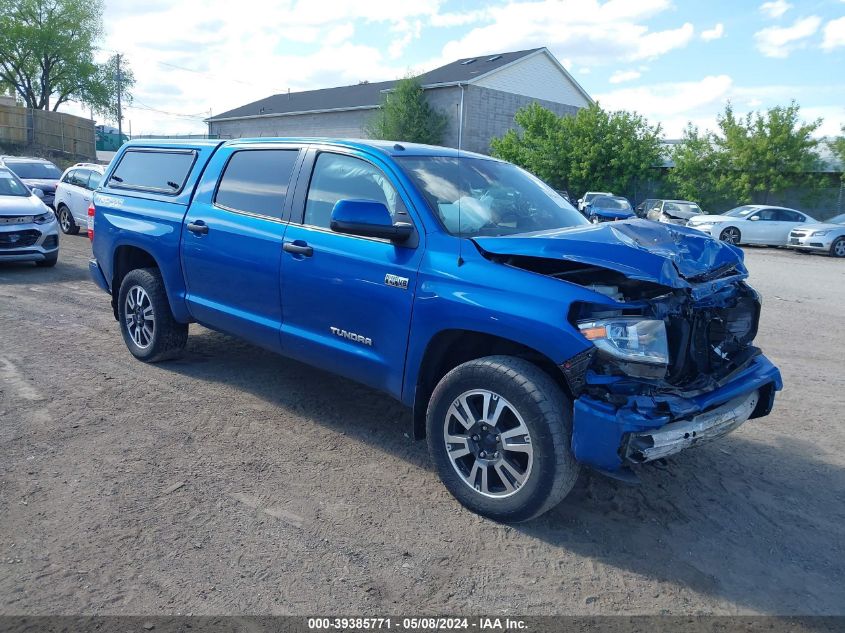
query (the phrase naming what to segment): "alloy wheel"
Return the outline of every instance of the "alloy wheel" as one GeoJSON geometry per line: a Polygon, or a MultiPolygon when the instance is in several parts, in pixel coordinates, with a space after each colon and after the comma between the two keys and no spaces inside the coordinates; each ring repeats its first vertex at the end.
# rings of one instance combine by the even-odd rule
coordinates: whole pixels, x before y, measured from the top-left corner
{"type": "Polygon", "coordinates": [[[62,207],[59,214],[59,220],[62,231],[66,233],[70,230],[70,221],[69,212],[66,207],[62,207]]]}
{"type": "Polygon", "coordinates": [[[739,243],[740,235],[738,230],[733,227],[729,227],[724,230],[721,235],[721,239],[725,242],[732,245],[736,245],[739,243]]]}
{"type": "Polygon", "coordinates": [[[124,311],[124,319],[127,330],[135,345],[144,350],[151,345],[155,332],[155,317],[152,303],[149,296],[142,286],[136,285],[130,288],[126,296],[124,311]]]}
{"type": "Polygon", "coordinates": [[[447,454],[454,470],[467,485],[486,497],[501,498],[515,494],[529,478],[533,463],[533,448],[529,431],[520,414],[512,404],[498,394],[486,389],[476,389],[462,393],[449,408],[444,421],[444,436],[447,454]]]}
{"type": "Polygon", "coordinates": [[[839,257],[845,257],[845,238],[840,238],[834,243],[833,248],[833,252],[834,256],[839,257]]]}

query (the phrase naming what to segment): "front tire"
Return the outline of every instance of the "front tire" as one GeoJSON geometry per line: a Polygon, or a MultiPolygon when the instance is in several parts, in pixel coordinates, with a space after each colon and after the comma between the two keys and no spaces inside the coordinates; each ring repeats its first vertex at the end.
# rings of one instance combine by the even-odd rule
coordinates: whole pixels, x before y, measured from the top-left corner
{"type": "Polygon", "coordinates": [[[463,363],[445,375],[434,390],[427,410],[427,435],[430,454],[443,483],[458,501],[473,512],[501,522],[521,522],[539,516],[559,503],[572,490],[580,469],[571,451],[572,407],[561,388],[539,367],[523,359],[507,356],[491,356],[463,363]]]}
{"type": "Polygon", "coordinates": [[[120,327],[125,342],[130,352],[140,360],[151,363],[178,357],[186,345],[188,333],[188,325],[176,321],[172,314],[161,275],[157,268],[134,269],[126,275],[121,283],[118,300],[118,312],[120,327]]]}
{"type": "Polygon", "coordinates": [[[741,239],[741,233],[739,229],[735,227],[726,227],[720,234],[720,240],[732,245],[739,246],[741,239]]]}
{"type": "Polygon", "coordinates": [[[69,235],[75,235],[79,233],[79,226],[76,224],[72,214],[67,206],[63,204],[60,204],[57,210],[59,225],[62,232],[69,235]]]}
{"type": "Polygon", "coordinates": [[[838,258],[845,258],[845,237],[840,237],[832,243],[830,251],[830,256],[838,258]]]}

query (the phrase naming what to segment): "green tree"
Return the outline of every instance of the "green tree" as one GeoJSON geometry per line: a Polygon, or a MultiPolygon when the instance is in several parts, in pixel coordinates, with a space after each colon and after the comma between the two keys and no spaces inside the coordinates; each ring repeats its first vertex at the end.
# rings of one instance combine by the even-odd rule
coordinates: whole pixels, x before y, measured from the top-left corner
{"type": "Polygon", "coordinates": [[[438,144],[442,142],[443,135],[447,122],[447,116],[433,109],[426,99],[421,84],[415,77],[409,76],[399,81],[391,92],[387,93],[376,115],[368,127],[367,132],[370,137],[385,140],[438,144]]]}
{"type": "MultiPolygon", "coordinates": [[[[50,110],[56,110],[69,100],[79,101],[100,112],[111,112],[116,93],[117,82],[110,62],[98,65],[94,60],[94,52],[103,30],[103,0],[0,0],[0,85],[13,88],[28,108],[50,110]]],[[[127,68],[124,75],[131,81],[123,83],[124,89],[135,82],[127,68]]]]}
{"type": "Polygon", "coordinates": [[[818,174],[820,140],[813,137],[822,121],[803,122],[800,117],[800,107],[793,101],[789,106],[776,106],[764,112],[749,113],[743,117],[736,116],[730,103],[717,118],[718,132],[701,134],[694,128],[688,127],[682,140],[673,153],[674,167],[668,178],[680,196],[689,197],[706,205],[713,205],[723,208],[731,205],[756,202],[765,204],[789,189],[804,190],[807,201],[812,200],[822,185],[822,180],[818,174]]]}
{"type": "Polygon", "coordinates": [[[590,189],[607,190],[634,196],[645,183],[656,175],[656,169],[661,160],[660,126],[651,126],[643,117],[631,112],[608,112],[595,103],[580,110],[573,116],[558,116],[534,102],[517,112],[515,120],[520,129],[511,130],[502,137],[491,142],[492,152],[496,156],[515,163],[530,171],[554,187],[580,192],[590,189]]]}
{"type": "MultiPolygon", "coordinates": [[[[831,140],[828,143],[831,150],[838,159],[842,167],[845,168],[845,125],[841,129],[842,135],[831,140]]],[[[845,182],[845,169],[843,169],[843,173],[841,175],[841,179],[845,182]]]]}

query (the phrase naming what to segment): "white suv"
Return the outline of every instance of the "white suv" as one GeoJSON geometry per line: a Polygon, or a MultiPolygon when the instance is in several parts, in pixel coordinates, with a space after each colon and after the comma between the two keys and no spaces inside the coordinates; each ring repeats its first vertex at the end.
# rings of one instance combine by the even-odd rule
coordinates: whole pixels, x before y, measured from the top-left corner
{"type": "Polygon", "coordinates": [[[99,185],[105,170],[107,166],[90,163],[78,163],[64,172],[56,189],[55,198],[55,207],[60,227],[63,233],[73,235],[78,233],[81,227],[87,226],[87,212],[93,197],[93,192],[99,185]]]}

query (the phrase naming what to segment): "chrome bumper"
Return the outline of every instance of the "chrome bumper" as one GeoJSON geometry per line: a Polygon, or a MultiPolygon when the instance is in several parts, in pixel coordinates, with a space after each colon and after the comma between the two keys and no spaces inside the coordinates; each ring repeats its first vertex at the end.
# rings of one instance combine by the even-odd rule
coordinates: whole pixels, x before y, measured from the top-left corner
{"type": "Polygon", "coordinates": [[[755,409],[759,400],[759,391],[755,390],[750,393],[737,397],[721,406],[684,421],[673,422],[654,430],[629,434],[624,446],[624,455],[627,460],[637,463],[648,462],[675,454],[687,448],[722,437],[735,429],[747,420],[755,409]]]}

